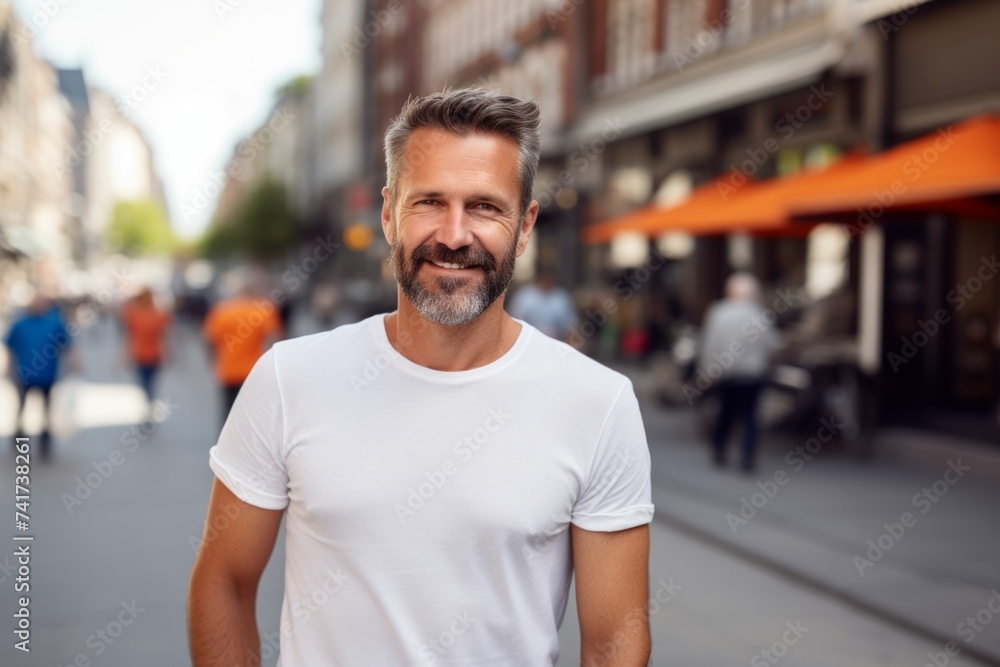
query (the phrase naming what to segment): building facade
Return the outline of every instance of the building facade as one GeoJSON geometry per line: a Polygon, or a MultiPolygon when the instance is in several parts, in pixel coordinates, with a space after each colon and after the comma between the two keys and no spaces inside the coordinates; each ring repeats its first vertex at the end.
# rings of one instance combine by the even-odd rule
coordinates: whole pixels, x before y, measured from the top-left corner
{"type": "Polygon", "coordinates": [[[0,297],[0,311],[7,312],[15,305],[7,300],[21,292],[17,286],[31,285],[55,292],[62,286],[61,278],[77,266],[79,259],[76,250],[80,233],[73,216],[77,202],[72,195],[72,179],[68,172],[59,168],[64,148],[69,145],[73,135],[69,106],[59,91],[56,74],[52,67],[34,53],[28,27],[19,20],[8,2],[0,2],[0,281],[9,286],[0,297]]]}
{"type": "MultiPolygon", "coordinates": [[[[882,245],[882,379],[883,413],[894,422],[936,429],[994,443],[1000,442],[1000,294],[995,257],[1000,249],[1000,224],[974,215],[946,215],[933,211],[917,211],[874,228],[882,245]],[[928,335],[929,323],[939,325],[928,335]]],[[[899,144],[941,128],[953,129],[956,124],[982,114],[1000,114],[1000,72],[990,64],[1000,59],[1000,48],[991,31],[1000,23],[1000,4],[981,0],[937,1],[873,19],[870,24],[886,39],[887,100],[884,120],[888,144],[899,144]]],[[[933,156],[925,156],[930,170],[933,156]]]]}

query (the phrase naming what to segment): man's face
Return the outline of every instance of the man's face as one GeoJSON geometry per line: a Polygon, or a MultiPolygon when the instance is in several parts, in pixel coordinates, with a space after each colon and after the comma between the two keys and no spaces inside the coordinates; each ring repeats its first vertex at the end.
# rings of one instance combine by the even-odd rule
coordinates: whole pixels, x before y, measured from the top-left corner
{"type": "Polygon", "coordinates": [[[519,208],[520,189],[516,141],[493,134],[456,135],[443,130],[424,128],[413,131],[404,151],[404,164],[398,179],[394,208],[387,188],[383,190],[382,226],[391,248],[390,261],[403,294],[423,316],[436,323],[453,326],[470,322],[501,296],[511,281],[516,257],[522,253],[530,235],[539,206],[533,200],[522,218],[519,208]]]}

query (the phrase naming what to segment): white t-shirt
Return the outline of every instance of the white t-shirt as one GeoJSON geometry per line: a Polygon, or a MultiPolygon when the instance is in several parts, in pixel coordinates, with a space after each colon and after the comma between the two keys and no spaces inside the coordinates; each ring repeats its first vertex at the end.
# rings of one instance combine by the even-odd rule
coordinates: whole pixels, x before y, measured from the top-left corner
{"type": "Polygon", "coordinates": [[[243,501],[266,509],[287,509],[285,590],[280,624],[280,667],[313,667],[317,665],[554,665],[560,653],[557,632],[564,618],[572,572],[569,523],[591,531],[618,531],[652,521],[649,450],[631,381],[524,323],[513,348],[495,362],[468,371],[434,371],[406,359],[389,344],[382,314],[325,332],[278,343],[259,360],[243,386],[210,457],[211,470],[243,501]]]}

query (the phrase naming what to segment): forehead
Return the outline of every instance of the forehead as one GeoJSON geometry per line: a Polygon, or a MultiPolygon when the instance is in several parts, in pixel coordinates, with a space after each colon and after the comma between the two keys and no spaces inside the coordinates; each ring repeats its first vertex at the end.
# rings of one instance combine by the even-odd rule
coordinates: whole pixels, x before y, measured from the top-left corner
{"type": "Polygon", "coordinates": [[[419,128],[411,134],[404,148],[400,181],[400,187],[414,188],[437,183],[455,185],[459,184],[519,189],[518,160],[518,145],[514,139],[497,134],[476,132],[460,135],[438,128],[419,128]]]}

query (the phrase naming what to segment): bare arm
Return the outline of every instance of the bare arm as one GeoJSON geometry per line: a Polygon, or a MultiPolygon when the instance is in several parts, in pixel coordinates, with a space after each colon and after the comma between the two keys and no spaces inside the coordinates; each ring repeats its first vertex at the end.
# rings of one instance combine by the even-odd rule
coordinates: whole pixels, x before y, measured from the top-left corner
{"type": "Polygon", "coordinates": [[[256,592],[261,575],[272,552],[284,510],[266,510],[241,501],[219,480],[215,479],[211,493],[205,531],[190,580],[188,602],[188,628],[193,667],[231,667],[235,665],[260,664],[260,645],[255,616],[256,592]]]}
{"type": "Polygon", "coordinates": [[[651,648],[648,617],[648,574],[649,524],[614,532],[587,531],[571,524],[571,534],[576,583],[577,606],[581,633],[581,664],[585,667],[593,665],[613,665],[617,667],[646,666],[649,659],[651,648]]]}

